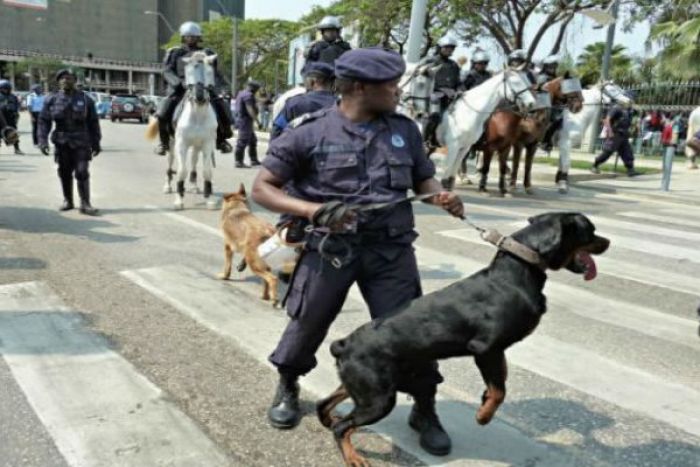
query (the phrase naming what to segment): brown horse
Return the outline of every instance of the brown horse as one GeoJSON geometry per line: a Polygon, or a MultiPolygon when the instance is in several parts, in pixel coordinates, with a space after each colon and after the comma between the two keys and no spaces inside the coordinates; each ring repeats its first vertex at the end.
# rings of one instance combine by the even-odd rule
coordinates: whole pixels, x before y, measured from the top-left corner
{"type": "MultiPolygon", "coordinates": [[[[521,120],[518,129],[518,134],[513,145],[513,161],[510,179],[510,190],[514,191],[516,187],[518,171],[523,147],[525,150],[525,164],[523,186],[527,194],[533,194],[531,179],[531,170],[538,144],[541,142],[550,123],[549,114],[540,111],[521,120]]],[[[567,93],[562,92],[562,81],[569,78],[568,73],[563,77],[557,78],[544,84],[541,88],[549,93],[553,107],[546,112],[551,112],[558,108],[565,108],[573,113],[577,113],[583,108],[583,94],[579,91],[567,93]]],[[[562,180],[567,181],[568,174],[557,172],[555,179],[555,184],[562,180]]],[[[566,189],[560,187],[560,193],[566,193],[566,189]]]]}
{"type": "MultiPolygon", "coordinates": [[[[519,147],[534,148],[526,154],[526,174],[527,178],[526,189],[531,194],[530,173],[536,147],[547,127],[548,117],[548,109],[539,109],[527,115],[508,109],[503,109],[494,112],[487,123],[484,134],[474,148],[483,152],[482,166],[480,172],[479,192],[487,193],[486,185],[491,162],[494,152],[499,155],[499,190],[501,195],[505,195],[507,191],[506,182],[506,175],[508,171],[507,161],[511,148],[522,142],[526,144],[519,147]]],[[[542,89],[549,93],[551,102],[566,103],[570,110],[574,111],[575,105],[579,105],[576,111],[580,110],[583,101],[580,91],[577,98],[572,98],[562,93],[561,84],[568,76],[557,78],[543,85],[542,89]]],[[[520,152],[514,158],[514,165],[511,175],[510,185],[514,188],[519,162],[520,152]]]]}

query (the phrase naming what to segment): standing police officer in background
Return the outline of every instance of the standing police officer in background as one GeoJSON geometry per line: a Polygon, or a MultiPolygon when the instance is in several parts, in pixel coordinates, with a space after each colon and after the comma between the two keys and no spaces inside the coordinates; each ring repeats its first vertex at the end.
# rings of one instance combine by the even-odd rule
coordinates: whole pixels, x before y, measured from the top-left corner
{"type": "MultiPolygon", "coordinates": [[[[409,188],[416,193],[438,193],[428,201],[458,216],[465,212],[461,200],[454,193],[444,192],[434,176],[435,168],[425,155],[420,131],[412,120],[395,112],[399,95],[398,83],[405,70],[405,63],[399,54],[379,48],[353,50],[340,57],[335,64],[336,88],[342,97],[338,105],[307,115],[270,144],[268,154],[253,186],[253,200],[274,212],[290,214],[313,224],[314,228],[307,236],[305,250],[296,267],[286,302],[290,321],[270,359],[280,374],[280,383],[268,414],[272,427],[293,428],[300,420],[298,378],[316,367],[315,354],[344,303],[350,287],[357,282],[373,318],[381,318],[421,295],[420,280],[412,243],[417,237],[412,206],[405,201],[409,188]],[[393,202],[390,207],[355,214],[351,206],[393,202]]],[[[420,433],[421,446],[433,455],[447,455],[452,443],[441,425],[435,410],[435,393],[442,379],[435,362],[429,362],[413,374],[401,375],[400,389],[413,395],[415,404],[408,423],[420,433]]]]}
{"type": "Polygon", "coordinates": [[[240,91],[237,97],[235,106],[237,118],[236,119],[236,126],[238,133],[235,151],[235,168],[247,168],[244,162],[245,149],[248,148],[248,154],[251,162],[251,166],[260,166],[257,154],[257,137],[255,133],[255,124],[258,123],[258,113],[257,101],[255,95],[262,85],[254,80],[249,80],[245,90],[240,91]]]}
{"type": "Polygon", "coordinates": [[[344,53],[352,49],[349,43],[343,40],[340,34],[342,27],[338,18],[333,16],[327,16],[322,19],[318,25],[318,29],[322,35],[322,39],[311,44],[304,54],[307,62],[313,62],[320,61],[333,65],[334,61],[344,53]]]}
{"type": "MultiPolygon", "coordinates": [[[[12,84],[9,80],[0,80],[0,110],[8,126],[17,129],[18,122],[19,118],[20,104],[19,100],[16,95],[12,93],[12,84]]],[[[17,137],[14,142],[14,153],[17,155],[24,155],[19,146],[19,138],[17,137]]]]}
{"type": "Polygon", "coordinates": [[[271,140],[279,136],[289,123],[301,116],[321,109],[333,106],[336,102],[337,98],[333,91],[334,68],[324,62],[308,62],[302,70],[307,91],[305,94],[294,96],[287,100],[283,108],[273,123],[273,128],[270,137],[271,140]]]}
{"type": "Polygon", "coordinates": [[[471,68],[463,82],[463,86],[464,90],[469,90],[481,84],[492,77],[492,73],[487,69],[489,64],[490,58],[484,51],[476,51],[471,60],[471,68]]]}
{"type": "Polygon", "coordinates": [[[27,98],[27,108],[31,115],[32,135],[34,146],[38,146],[38,123],[39,116],[43,108],[45,97],[41,84],[36,84],[31,87],[32,91],[27,98]]]}
{"type": "MultiPolygon", "coordinates": [[[[185,64],[182,59],[197,51],[203,51],[208,55],[215,55],[215,52],[208,48],[204,49],[198,44],[202,39],[202,31],[199,25],[193,22],[185,22],[180,27],[179,31],[183,45],[169,49],[165,55],[163,76],[169,87],[168,96],[162,103],[158,114],[160,138],[161,143],[158,149],[158,155],[165,155],[169,149],[173,116],[178,105],[184,96],[186,90],[184,86],[184,77],[185,64]]],[[[234,136],[231,127],[232,123],[227,103],[218,95],[215,89],[210,89],[210,101],[216,115],[218,123],[216,147],[223,153],[230,153],[233,147],[225,140],[234,136]]],[[[217,83],[222,81],[214,62],[217,83]]]]}
{"type": "Polygon", "coordinates": [[[615,103],[607,115],[604,126],[606,133],[602,147],[602,153],[596,158],[590,172],[596,174],[600,174],[599,166],[604,163],[616,152],[620,155],[627,170],[627,174],[630,178],[640,174],[634,170],[634,157],[632,148],[629,141],[629,135],[631,123],[628,109],[622,105],[615,103]]]}
{"type": "Polygon", "coordinates": [[[460,66],[450,58],[453,54],[457,45],[457,40],[450,35],[446,35],[438,41],[437,53],[422,60],[418,65],[418,69],[425,73],[434,73],[434,86],[431,98],[431,113],[425,131],[424,137],[431,151],[439,145],[435,136],[435,131],[439,125],[443,114],[455,96],[460,84],[460,66]]]}
{"type": "Polygon", "coordinates": [[[84,92],[76,89],[76,77],[72,70],[62,69],[56,75],[60,90],[47,97],[39,119],[39,145],[43,155],[49,155],[48,137],[55,120],[56,126],[50,138],[55,147],[55,159],[58,164],[58,173],[61,183],[64,199],[60,211],[74,209],[73,196],[73,173],[77,182],[79,196],[81,201],[80,212],[89,215],[96,215],[98,210],[90,205],[89,161],[100,153],[101,132],[94,101],[84,92]]]}

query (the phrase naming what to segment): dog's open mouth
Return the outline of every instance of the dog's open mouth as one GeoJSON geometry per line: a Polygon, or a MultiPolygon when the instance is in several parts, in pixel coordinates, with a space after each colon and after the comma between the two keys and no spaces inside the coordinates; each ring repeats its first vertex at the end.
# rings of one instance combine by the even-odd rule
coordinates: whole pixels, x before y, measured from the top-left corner
{"type": "Polygon", "coordinates": [[[587,251],[579,250],[574,257],[573,261],[575,270],[576,269],[584,275],[584,280],[589,281],[594,279],[597,275],[597,267],[595,262],[591,254],[587,251]]]}

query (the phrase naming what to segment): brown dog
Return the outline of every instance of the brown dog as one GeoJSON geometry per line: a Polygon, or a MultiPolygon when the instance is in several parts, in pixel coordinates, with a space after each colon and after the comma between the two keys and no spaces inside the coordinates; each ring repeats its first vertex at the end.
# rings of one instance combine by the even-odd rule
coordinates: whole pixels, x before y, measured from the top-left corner
{"type": "Polygon", "coordinates": [[[250,211],[244,185],[241,184],[238,192],[226,194],[223,198],[221,218],[221,227],[224,235],[225,259],[224,271],[219,275],[219,279],[226,280],[230,277],[234,252],[242,254],[244,258],[237,270],[242,271],[247,266],[264,281],[262,299],[271,300],[273,306],[278,306],[278,297],[277,292],[278,280],[269,267],[260,257],[258,253],[258,246],[276,233],[275,228],[269,223],[258,218],[250,211]]]}

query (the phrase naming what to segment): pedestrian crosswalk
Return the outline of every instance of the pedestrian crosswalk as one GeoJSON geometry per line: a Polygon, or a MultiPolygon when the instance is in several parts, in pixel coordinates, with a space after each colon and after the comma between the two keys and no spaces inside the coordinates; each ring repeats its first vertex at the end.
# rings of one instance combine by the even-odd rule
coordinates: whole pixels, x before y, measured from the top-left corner
{"type": "MultiPolygon", "coordinates": [[[[700,455],[700,343],[695,311],[700,299],[700,209],[688,208],[685,217],[666,207],[651,214],[629,210],[592,217],[602,235],[613,239],[610,251],[597,259],[601,281],[623,279],[639,294],[658,290],[689,309],[672,309],[653,300],[632,300],[624,290],[614,296],[600,293],[595,284],[572,280],[566,271],[550,273],[546,289],[549,310],[535,333],[506,352],[510,367],[509,396],[491,426],[480,427],[472,420],[484,384],[470,359],[443,362],[438,411],[454,442],[454,452],[446,458],[434,458],[421,450],[405,421],[411,402],[402,397],[394,413],[371,429],[428,465],[469,466],[533,465],[544,466],[599,465],[648,465],[697,466],[700,455]]],[[[27,399],[69,465],[229,465],[224,454],[182,411],[162,398],[159,390],[98,336],[84,329],[79,313],[65,304],[44,281],[0,285],[0,353],[27,399]],[[74,392],[87,387],[92,397],[75,401],[74,392]]],[[[146,291],[210,331],[230,340],[263,365],[288,321],[285,313],[259,300],[260,285],[253,281],[219,281],[215,275],[221,260],[220,248],[211,248],[211,270],[187,264],[160,264],[119,272],[133,286],[146,291]]],[[[419,221],[420,230],[436,228],[431,242],[420,238],[415,249],[427,294],[486,266],[482,256],[469,252],[488,248],[473,229],[419,221]]],[[[330,393],[338,382],[328,345],[368,320],[359,290],[354,289],[318,355],[319,366],[302,381],[306,390],[319,397],[330,393]]],[[[538,213],[535,207],[469,206],[473,220],[508,233],[522,226],[527,216],[538,213]]],[[[193,229],[218,244],[219,229],[188,214],[152,212],[182,229],[193,229]]]]}

